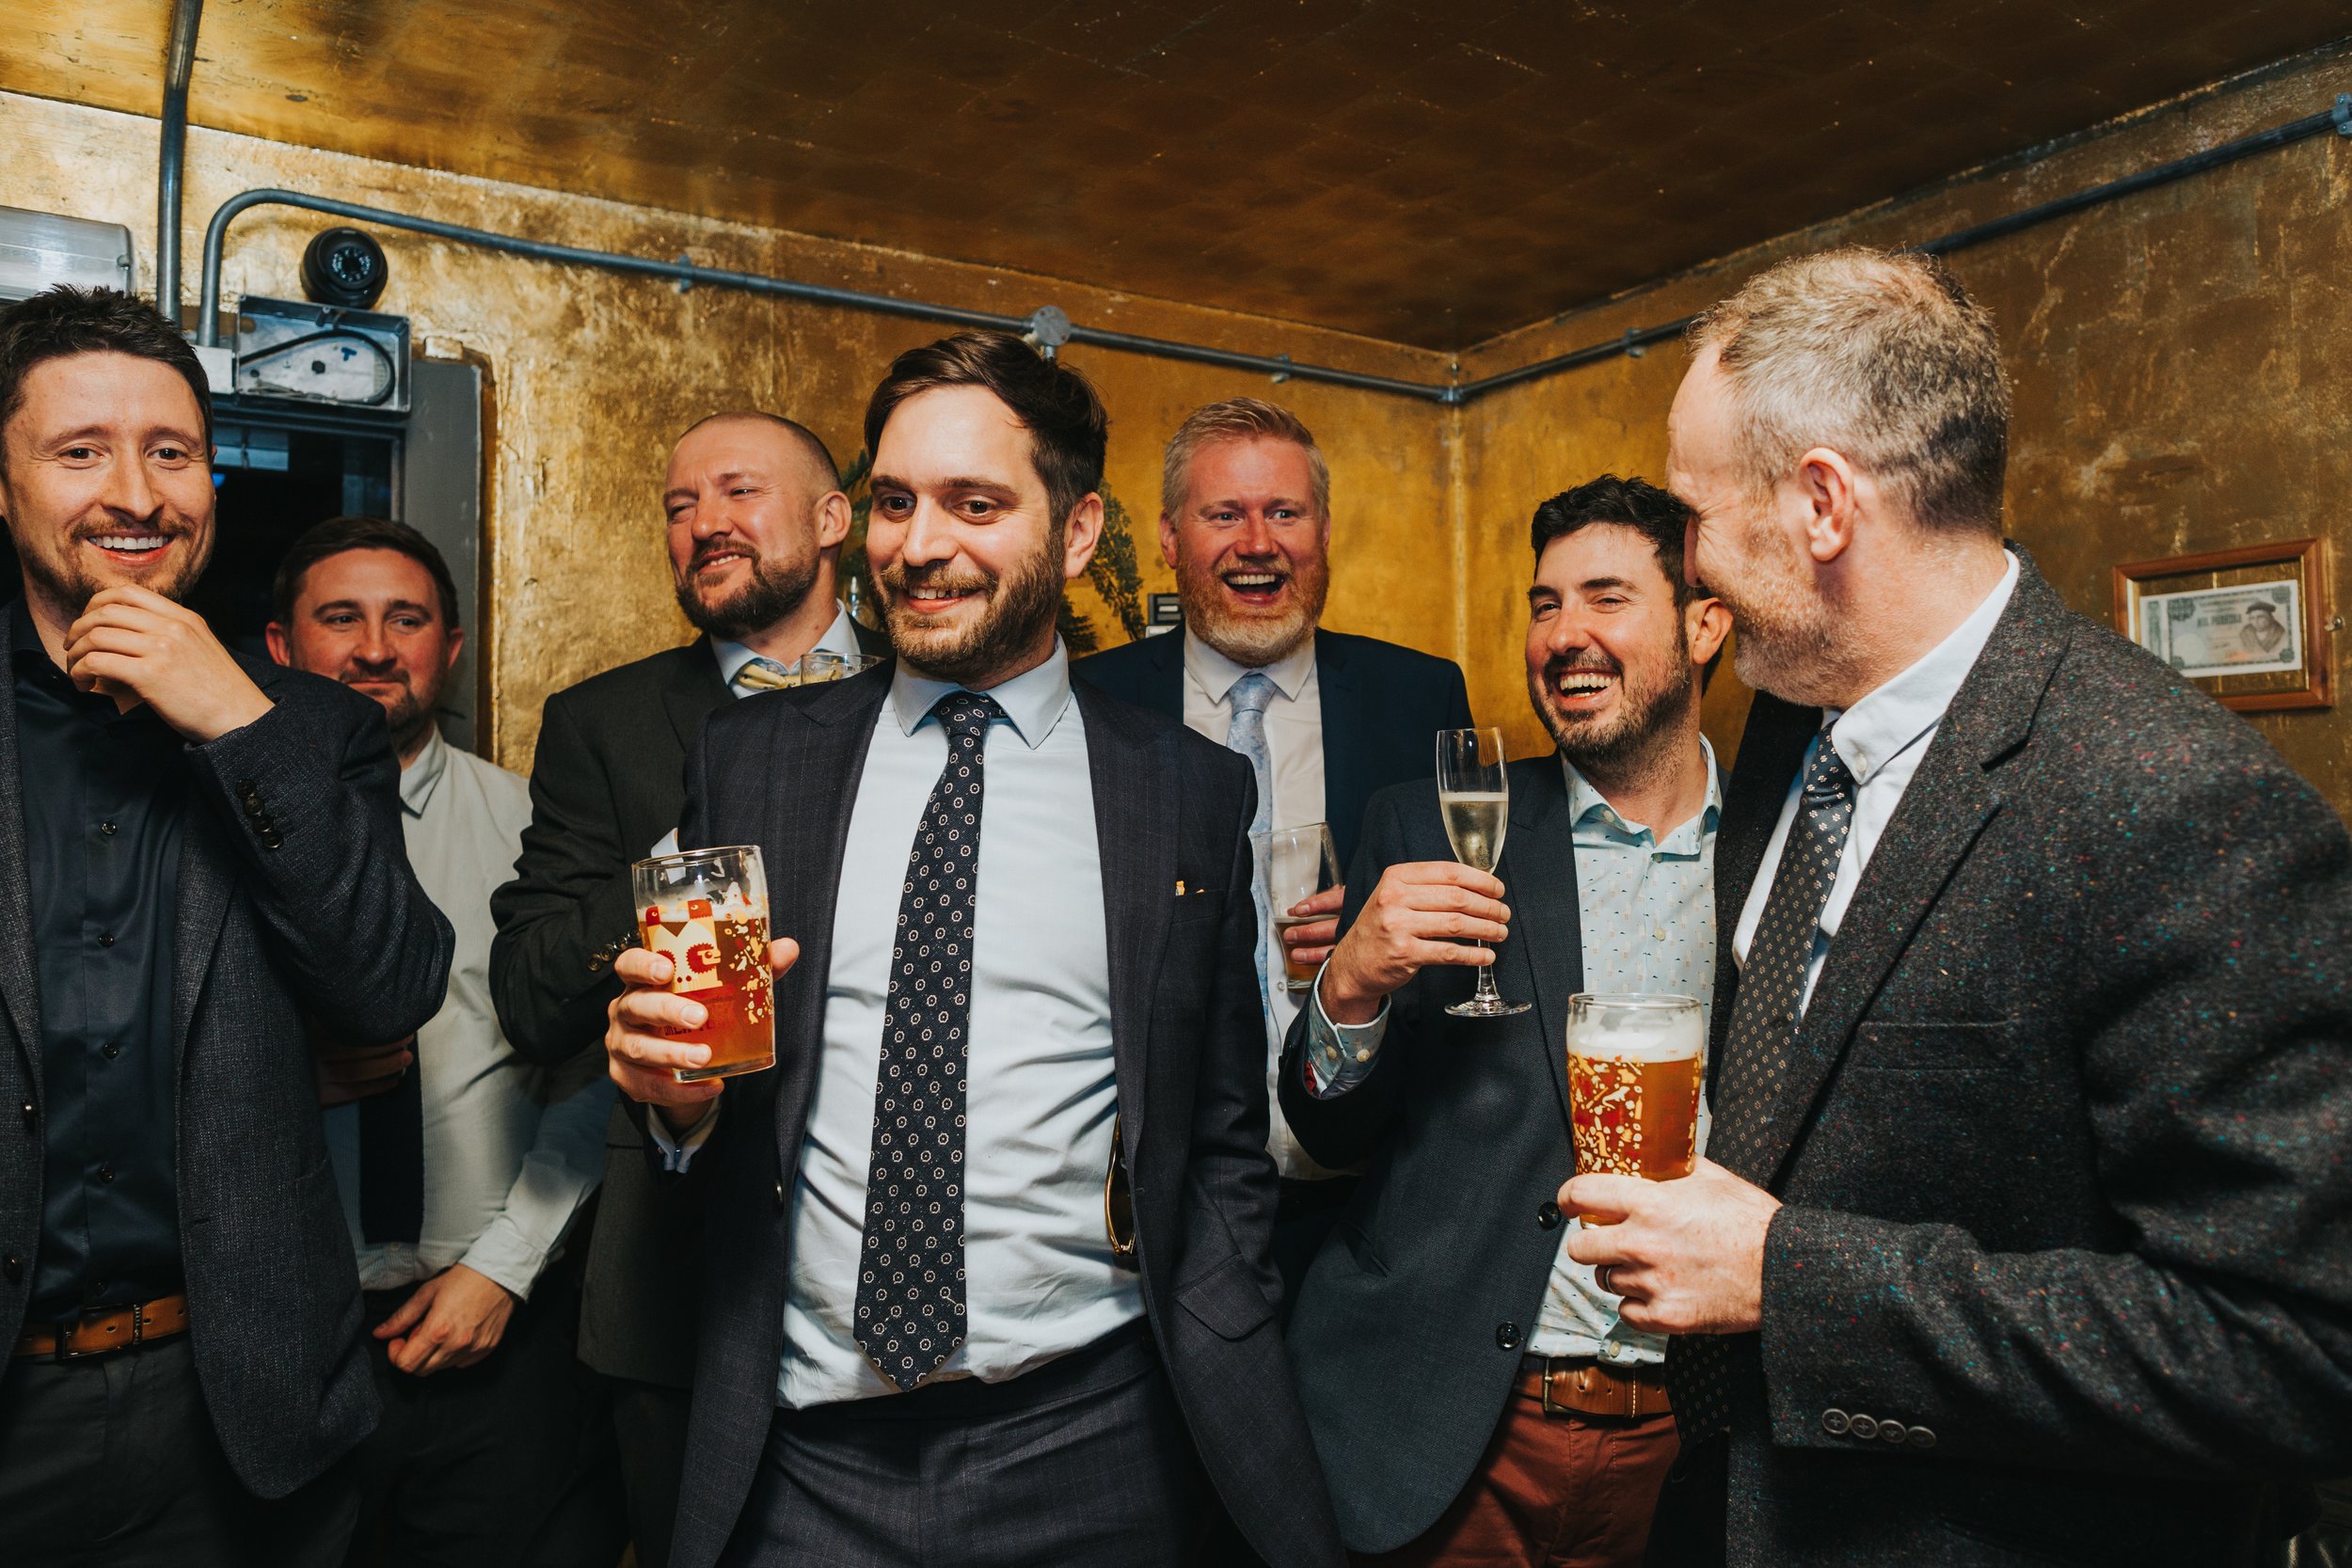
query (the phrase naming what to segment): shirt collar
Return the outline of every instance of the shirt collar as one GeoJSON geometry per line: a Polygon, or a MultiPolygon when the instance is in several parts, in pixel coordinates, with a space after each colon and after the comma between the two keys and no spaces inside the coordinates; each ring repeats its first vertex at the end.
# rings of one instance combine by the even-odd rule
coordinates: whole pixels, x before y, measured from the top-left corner
{"type": "MultiPolygon", "coordinates": [[[[850,655],[860,652],[853,623],[845,607],[836,602],[836,616],[811,649],[850,655]]],[[[731,687],[742,668],[758,655],[746,644],[715,637],[710,641],[723,680],[731,687]]]]}
{"type": "Polygon", "coordinates": [[[1261,667],[1244,666],[1205,642],[1188,627],[1184,628],[1183,657],[1186,673],[1208,694],[1213,703],[1225,703],[1233,685],[1254,670],[1267,675],[1286,700],[1296,701],[1315,668],[1315,642],[1311,634],[1282,658],[1261,667]]]}
{"type": "MultiPolygon", "coordinates": [[[[1627,824],[1597,790],[1564,754],[1562,758],[1573,827],[1582,827],[1593,821],[1599,823],[1635,841],[1655,837],[1651,827],[1627,824]]],[[[1694,830],[1702,838],[1716,832],[1722,809],[1721,776],[1710,743],[1702,734],[1700,743],[1707,772],[1707,790],[1701,813],[1668,834],[1666,844],[1672,844],[1694,830]]]]}
{"type": "Polygon", "coordinates": [[[409,816],[421,818],[448,764],[448,749],[436,726],[428,735],[425,745],[414,761],[404,768],[400,775],[399,792],[402,807],[409,816]]]}
{"type": "MultiPolygon", "coordinates": [[[[1025,745],[1033,752],[1042,745],[1072,700],[1068,650],[1057,636],[1051,656],[1037,667],[988,689],[985,694],[996,702],[1025,745]]],[[[894,669],[890,698],[901,733],[910,736],[930,717],[930,710],[946,693],[966,689],[961,683],[941,681],[919,675],[901,658],[894,669]]]]}
{"type": "Polygon", "coordinates": [[[2005,574],[1978,608],[1931,651],[1844,711],[1826,711],[1823,721],[1838,754],[1859,787],[1939,723],[1983,651],[2020,578],[2018,560],[2005,551],[2005,574]]]}

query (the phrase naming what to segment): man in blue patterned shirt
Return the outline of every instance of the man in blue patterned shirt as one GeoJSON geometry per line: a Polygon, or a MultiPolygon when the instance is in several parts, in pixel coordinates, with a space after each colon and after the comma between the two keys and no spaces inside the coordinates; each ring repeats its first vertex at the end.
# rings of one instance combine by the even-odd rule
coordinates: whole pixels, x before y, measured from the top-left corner
{"type": "Polygon", "coordinates": [[[1360,1562],[1636,1565],[1676,1441],[1661,1372],[1663,1339],[1620,1323],[1616,1297],[1564,1246],[1578,1224],[1552,1202],[1558,1173],[1573,1169],[1563,1057],[1566,999],[1577,991],[1675,992],[1709,999],[1716,952],[1711,874],[1720,794],[1714,758],[1699,730],[1701,690],[1730,624],[1723,606],[1687,587],[1681,561],[1687,511],[1656,486],[1608,475],[1547,500],[1534,513],[1526,650],[1530,695],[1559,752],[1510,765],[1511,823],[1495,878],[1452,860],[1431,782],[1389,789],[1371,802],[1339,942],[1288,1040],[1280,1085],[1283,1110],[1306,1149],[1324,1164],[1368,1163],[1362,1190],[1308,1275],[1289,1339],[1300,1386],[1349,1544],[1360,1562]],[[1508,1020],[1451,1019],[1444,1011],[1489,962],[1503,993],[1535,1006],[1508,1020]]]}

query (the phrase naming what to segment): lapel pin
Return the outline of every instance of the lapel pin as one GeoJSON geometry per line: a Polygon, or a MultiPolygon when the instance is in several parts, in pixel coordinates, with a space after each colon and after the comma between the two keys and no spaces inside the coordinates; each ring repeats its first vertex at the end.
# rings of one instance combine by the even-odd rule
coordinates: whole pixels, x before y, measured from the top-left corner
{"type": "Polygon", "coordinates": [[[1182,897],[1186,894],[1186,884],[1184,879],[1180,879],[1175,881],[1174,891],[1175,896],[1182,897]]]}

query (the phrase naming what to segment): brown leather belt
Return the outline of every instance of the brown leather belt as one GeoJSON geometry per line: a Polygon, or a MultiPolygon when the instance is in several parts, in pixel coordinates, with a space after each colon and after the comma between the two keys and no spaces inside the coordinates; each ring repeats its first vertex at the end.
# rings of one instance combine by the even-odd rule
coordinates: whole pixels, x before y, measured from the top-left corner
{"type": "Polygon", "coordinates": [[[1516,1389],[1519,1395],[1540,1402],[1547,1416],[1590,1416],[1638,1418],[1665,1414],[1671,1410],[1662,1366],[1655,1363],[1638,1364],[1621,1369],[1589,1358],[1540,1358],[1525,1357],[1516,1389]]]}
{"type": "Polygon", "coordinates": [[[52,1323],[28,1324],[18,1337],[13,1353],[14,1357],[48,1357],[62,1361],[96,1355],[177,1336],[187,1331],[187,1296],[176,1294],[117,1308],[94,1310],[52,1323]]]}

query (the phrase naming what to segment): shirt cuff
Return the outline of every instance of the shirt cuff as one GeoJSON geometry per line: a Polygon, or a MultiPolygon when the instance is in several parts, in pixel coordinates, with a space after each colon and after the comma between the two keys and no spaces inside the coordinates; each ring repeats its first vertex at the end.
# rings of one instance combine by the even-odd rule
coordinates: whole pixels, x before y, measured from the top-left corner
{"type": "Polygon", "coordinates": [[[673,1135],[658,1108],[649,1106],[645,1118],[647,1133],[660,1153],[663,1169],[671,1173],[685,1174],[694,1156],[707,1141],[719,1114],[720,1106],[714,1102],[701,1118],[682,1134],[673,1135]]]}
{"type": "Polygon", "coordinates": [[[525,1301],[549,1257],[546,1250],[532,1244],[509,1214],[496,1216],[459,1261],[525,1301]]]}
{"type": "Polygon", "coordinates": [[[1373,1070],[1390,1015],[1390,1002],[1385,998],[1374,1019],[1358,1025],[1338,1024],[1329,1019],[1320,1000],[1320,975],[1312,988],[1304,1061],[1309,1090],[1318,1099],[1334,1099],[1362,1082],[1373,1070]]]}

